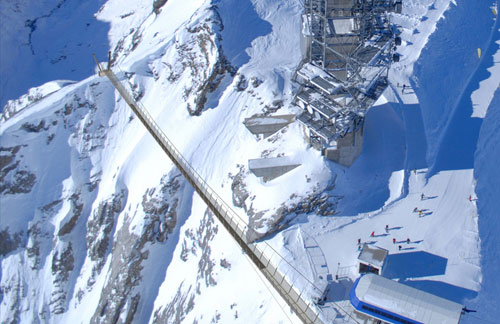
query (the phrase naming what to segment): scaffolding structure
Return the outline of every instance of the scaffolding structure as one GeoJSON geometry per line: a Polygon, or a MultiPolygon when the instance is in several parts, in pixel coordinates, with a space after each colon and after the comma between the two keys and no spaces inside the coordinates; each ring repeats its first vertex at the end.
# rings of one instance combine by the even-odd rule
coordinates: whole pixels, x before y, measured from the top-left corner
{"type": "Polygon", "coordinates": [[[370,64],[373,57],[388,40],[394,36],[386,14],[388,12],[401,10],[401,0],[305,0],[304,15],[306,26],[306,32],[309,37],[309,61],[313,64],[328,72],[340,80],[355,83],[362,80],[361,69],[370,64]]]}
{"type": "Polygon", "coordinates": [[[317,148],[323,151],[326,157],[349,167],[362,151],[364,118],[367,111],[387,87],[387,75],[390,65],[397,55],[394,55],[395,44],[401,44],[396,29],[390,24],[389,12],[401,12],[401,0],[305,0],[302,32],[307,44],[304,64],[298,69],[296,78],[300,85],[295,102],[303,111],[296,119],[307,127],[310,143],[317,148]]]}

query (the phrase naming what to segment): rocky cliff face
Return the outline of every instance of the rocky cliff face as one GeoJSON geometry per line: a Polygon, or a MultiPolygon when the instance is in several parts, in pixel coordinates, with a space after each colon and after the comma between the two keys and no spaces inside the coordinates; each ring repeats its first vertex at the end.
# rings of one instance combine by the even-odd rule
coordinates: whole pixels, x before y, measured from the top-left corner
{"type": "MultiPolygon", "coordinates": [[[[143,296],[149,288],[158,289],[156,281],[149,282],[147,272],[157,264],[152,258],[168,243],[172,236],[179,236],[179,214],[186,198],[186,181],[176,170],[160,173],[156,184],[147,185],[142,194],[130,199],[130,187],[123,182],[123,173],[110,169],[103,157],[117,153],[113,136],[112,128],[125,127],[132,122],[133,116],[122,125],[113,118],[121,112],[120,98],[114,96],[112,86],[94,76],[87,80],[65,88],[69,83],[52,83],[30,90],[28,94],[7,104],[2,115],[2,145],[0,151],[0,193],[2,202],[2,222],[0,251],[2,258],[2,323],[33,322],[58,322],[73,309],[80,309],[93,298],[88,321],[94,323],[123,323],[140,322],[136,315],[145,302],[154,300],[154,296],[143,296]]],[[[220,80],[234,71],[226,61],[217,42],[222,23],[214,8],[207,8],[182,27],[180,33],[188,38],[177,40],[171,52],[176,56],[173,65],[156,62],[151,65],[154,81],[163,78],[172,84],[182,78],[187,79],[184,97],[188,103],[186,107],[192,115],[201,113],[208,95],[217,89],[220,80]],[[164,68],[158,70],[154,68],[155,63],[164,68]]],[[[216,229],[211,216],[207,213],[204,218],[205,225],[193,232],[186,230],[193,246],[191,251],[203,250],[200,262],[200,279],[210,286],[216,283],[210,276],[213,265],[208,244],[216,229]]],[[[124,35],[115,48],[113,59],[123,58],[136,49],[141,41],[143,28],[136,33],[124,35]],[[131,47],[127,50],[120,46],[131,36],[131,47]]],[[[165,309],[158,310],[154,318],[159,322],[182,317],[182,312],[174,311],[181,306],[174,298],[165,309]]],[[[125,80],[130,83],[136,100],[142,99],[144,87],[134,74],[127,74],[125,80]]],[[[164,273],[167,263],[152,272],[164,273]]],[[[158,13],[164,2],[155,4],[158,13]]]]}

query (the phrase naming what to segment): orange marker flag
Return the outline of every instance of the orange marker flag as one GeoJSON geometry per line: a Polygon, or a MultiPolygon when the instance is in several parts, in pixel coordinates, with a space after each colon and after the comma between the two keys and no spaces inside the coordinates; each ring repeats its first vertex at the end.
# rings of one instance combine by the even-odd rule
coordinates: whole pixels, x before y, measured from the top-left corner
{"type": "Polygon", "coordinates": [[[481,58],[481,48],[479,48],[477,49],[478,57],[479,58],[481,58]]]}

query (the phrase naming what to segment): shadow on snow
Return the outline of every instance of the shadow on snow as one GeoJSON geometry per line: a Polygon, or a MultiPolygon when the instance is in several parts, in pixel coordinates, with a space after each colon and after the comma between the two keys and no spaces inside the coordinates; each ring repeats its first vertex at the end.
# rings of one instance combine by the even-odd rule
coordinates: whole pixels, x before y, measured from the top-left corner
{"type": "Polygon", "coordinates": [[[383,276],[390,279],[394,279],[397,278],[402,279],[424,277],[446,274],[447,259],[437,255],[422,251],[416,251],[418,252],[401,253],[388,255],[387,259],[387,263],[384,269],[383,276]]]}
{"type": "Polygon", "coordinates": [[[492,26],[490,22],[480,23],[470,17],[470,12],[490,12],[489,4],[482,3],[481,8],[477,8],[477,3],[463,3],[457,6],[452,6],[445,14],[445,18],[438,23],[437,30],[430,38],[415,67],[415,77],[412,81],[412,85],[418,96],[423,112],[425,129],[429,147],[427,158],[430,168],[429,177],[443,170],[473,169],[475,152],[482,120],[478,118],[471,118],[473,104],[471,98],[472,92],[479,88],[479,83],[491,75],[486,69],[493,65],[493,54],[498,50],[498,46],[493,40],[498,39],[498,31],[492,32],[492,26]],[[483,48],[483,55],[479,62],[476,52],[477,48],[483,48]],[[455,39],[466,39],[462,42],[456,42],[455,39]],[[443,82],[436,82],[437,78],[443,82]]]}
{"type": "Polygon", "coordinates": [[[409,286],[432,294],[461,304],[463,304],[463,301],[469,299],[473,298],[477,296],[477,292],[464,288],[456,286],[443,282],[439,281],[425,280],[401,280],[398,282],[409,286]]]}

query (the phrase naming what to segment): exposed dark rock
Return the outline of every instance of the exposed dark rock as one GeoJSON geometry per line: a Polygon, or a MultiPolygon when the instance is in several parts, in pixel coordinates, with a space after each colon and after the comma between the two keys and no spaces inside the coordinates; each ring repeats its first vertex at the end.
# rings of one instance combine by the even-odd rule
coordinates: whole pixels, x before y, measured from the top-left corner
{"type": "Polygon", "coordinates": [[[31,269],[34,270],[38,269],[40,265],[40,243],[42,232],[41,228],[38,222],[31,225],[28,230],[28,243],[26,249],[27,255],[31,260],[31,269]]]}
{"type": "Polygon", "coordinates": [[[36,182],[36,176],[28,170],[22,168],[20,161],[16,159],[16,155],[22,146],[4,148],[4,147],[0,148],[0,152],[5,152],[8,154],[0,154],[0,194],[7,194],[30,193],[36,182]],[[11,171],[15,171],[12,174],[11,171]]]}
{"type": "Polygon", "coordinates": [[[50,134],[47,138],[47,142],[46,140],[47,145],[49,145],[55,137],[55,134],[54,133],[50,134]]]}
{"type": "Polygon", "coordinates": [[[188,259],[188,258],[190,250],[188,249],[186,240],[184,239],[182,244],[182,248],[180,257],[185,263],[188,259]]]}
{"type": "Polygon", "coordinates": [[[117,233],[116,241],[113,245],[110,270],[107,281],[103,288],[98,305],[91,319],[90,323],[132,323],[137,307],[140,302],[140,295],[137,293],[133,294],[133,288],[139,284],[142,278],[141,273],[143,260],[148,259],[149,251],[143,251],[144,245],[148,242],[145,236],[141,237],[128,231],[130,225],[127,216],[125,222],[117,233]]]}
{"type": "Polygon", "coordinates": [[[224,258],[225,259],[221,259],[220,262],[220,266],[223,268],[230,270],[231,268],[231,264],[224,258]]]}
{"type": "Polygon", "coordinates": [[[37,125],[30,123],[27,122],[22,125],[22,129],[28,132],[32,132],[37,133],[41,131],[42,130],[48,130],[49,127],[45,125],[45,120],[41,120],[37,125]]]}
{"type": "Polygon", "coordinates": [[[263,82],[263,81],[256,77],[252,77],[250,80],[251,83],[254,88],[258,88],[263,82]]]}
{"type": "Polygon", "coordinates": [[[120,15],[120,18],[123,19],[128,17],[136,13],[132,11],[133,12],[131,12],[124,14],[120,15]]]}
{"type": "Polygon", "coordinates": [[[215,92],[219,87],[223,79],[227,76],[234,77],[236,70],[228,61],[225,57],[220,42],[220,32],[224,27],[215,5],[209,9],[213,13],[211,17],[187,27],[188,32],[192,34],[189,39],[181,44],[176,43],[176,49],[179,59],[175,62],[174,66],[166,65],[170,72],[168,78],[172,82],[177,79],[180,75],[186,71],[190,72],[191,76],[191,83],[184,88],[184,98],[187,103],[187,109],[191,115],[200,115],[205,108],[209,95],[215,92]],[[214,51],[217,55],[213,55],[214,51]]]}
{"type": "Polygon", "coordinates": [[[82,205],[84,204],[79,202],[79,195],[75,193],[69,198],[69,199],[71,203],[71,208],[69,212],[69,213],[73,214],[72,215],[69,220],[60,227],[58,234],[58,236],[62,236],[70,233],[74,228],[82,212],[84,205],[82,205]]]}
{"type": "Polygon", "coordinates": [[[9,233],[9,229],[8,227],[1,231],[0,232],[0,254],[1,256],[5,256],[11,252],[16,250],[19,246],[21,246],[23,242],[23,231],[11,234],[9,233]]]}
{"type": "Polygon", "coordinates": [[[61,314],[65,312],[67,308],[67,296],[66,283],[69,277],[70,272],[74,269],[74,259],[71,241],[68,245],[60,254],[56,251],[53,256],[51,268],[53,277],[53,282],[54,288],[51,295],[50,306],[51,313],[56,314],[61,314]]]}
{"type": "Polygon", "coordinates": [[[155,311],[153,319],[153,323],[158,324],[169,323],[176,324],[180,324],[188,313],[193,309],[194,305],[194,301],[195,295],[191,291],[192,288],[190,286],[184,293],[183,288],[183,282],[178,288],[176,294],[173,298],[171,302],[166,305],[163,309],[159,309],[155,311]]]}
{"type": "MultiPolygon", "coordinates": [[[[231,187],[232,191],[233,205],[244,209],[248,217],[248,224],[247,241],[253,242],[286,227],[295,218],[300,215],[315,213],[322,216],[334,215],[339,197],[330,197],[329,193],[334,187],[334,183],[321,192],[316,192],[304,198],[299,202],[288,206],[285,202],[270,215],[268,210],[255,210],[251,202],[252,198],[247,190],[244,182],[245,170],[243,166],[239,166],[241,170],[234,176],[230,175],[232,182],[231,187]],[[246,202],[249,198],[250,202],[246,202]]],[[[289,199],[297,198],[293,196],[289,199]]]]}
{"type": "Polygon", "coordinates": [[[13,161],[14,157],[14,155],[0,155],[0,170],[2,170],[13,161]]]}
{"type": "Polygon", "coordinates": [[[245,187],[243,180],[245,171],[244,166],[239,166],[240,170],[235,176],[230,176],[233,180],[231,185],[232,193],[232,197],[233,205],[237,207],[242,208],[247,211],[245,202],[249,195],[249,194],[245,187]]]}
{"type": "Polygon", "coordinates": [[[126,194],[125,190],[114,195],[109,199],[101,202],[91,218],[87,224],[87,234],[86,238],[88,255],[91,260],[96,262],[93,269],[94,273],[99,274],[104,264],[106,255],[108,251],[112,234],[111,232],[115,224],[115,217],[123,210],[123,201],[126,194]]]}
{"type": "Polygon", "coordinates": [[[157,15],[161,12],[161,8],[166,4],[168,0],[154,0],[153,5],[153,10],[157,15]]]}
{"type": "MultiPolygon", "coordinates": [[[[177,208],[180,192],[183,186],[183,179],[178,172],[173,175],[164,176],[161,180],[159,188],[148,189],[143,197],[142,206],[145,214],[143,227],[140,236],[130,231],[130,219],[128,214],[124,214],[124,222],[115,235],[116,239],[113,244],[111,258],[110,271],[96,310],[90,323],[133,323],[135,313],[141,301],[140,293],[133,293],[134,287],[140,284],[143,279],[141,273],[143,267],[142,263],[149,257],[149,251],[145,246],[153,243],[166,240],[176,225],[177,219],[177,208]]],[[[102,223],[107,224],[105,216],[102,223]]],[[[116,204],[114,201],[108,208],[116,204]]]]}
{"type": "Polygon", "coordinates": [[[142,205],[143,209],[146,214],[146,218],[150,226],[146,226],[146,231],[144,235],[152,242],[156,240],[162,242],[166,240],[168,235],[173,231],[177,223],[177,208],[179,199],[176,195],[181,186],[181,174],[177,174],[170,178],[168,176],[164,176],[160,182],[161,186],[158,192],[154,189],[155,188],[147,190],[143,197],[142,205]]]}
{"type": "Polygon", "coordinates": [[[214,266],[216,265],[215,261],[211,259],[211,249],[209,243],[213,238],[218,231],[218,227],[214,223],[214,217],[212,213],[207,209],[204,217],[201,221],[197,233],[199,238],[197,242],[198,246],[201,250],[201,254],[200,259],[198,263],[198,268],[199,278],[204,279],[206,286],[213,286],[217,283],[213,275],[214,266]]]}
{"type": "MultiPolygon", "coordinates": [[[[195,232],[188,230],[185,232],[186,236],[191,242],[184,240],[183,247],[187,254],[199,255],[198,268],[198,272],[195,285],[183,289],[183,284],[179,287],[175,296],[166,306],[155,311],[154,316],[153,323],[181,323],[187,314],[193,309],[194,305],[195,295],[201,293],[201,284],[205,283],[205,287],[213,286],[217,284],[214,276],[214,272],[216,264],[215,260],[211,259],[211,249],[209,243],[218,232],[218,228],[214,221],[214,217],[211,212],[207,209],[204,216],[195,232]],[[192,245],[190,249],[188,245],[192,245]]],[[[230,266],[230,263],[221,261],[221,265],[230,266]]]]}
{"type": "Polygon", "coordinates": [[[244,75],[240,75],[235,87],[236,89],[236,91],[241,92],[247,89],[248,85],[248,82],[245,76],[244,75]]]}
{"type": "Polygon", "coordinates": [[[142,40],[142,31],[141,29],[137,29],[134,33],[132,37],[132,44],[131,51],[134,51],[140,43],[142,40]]]}
{"type": "Polygon", "coordinates": [[[36,180],[36,176],[28,171],[24,170],[18,170],[14,175],[11,183],[7,184],[0,184],[0,193],[10,194],[27,193],[31,192],[32,189],[35,184],[36,180]]]}

